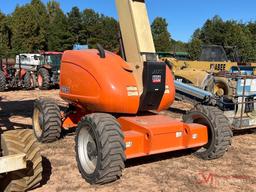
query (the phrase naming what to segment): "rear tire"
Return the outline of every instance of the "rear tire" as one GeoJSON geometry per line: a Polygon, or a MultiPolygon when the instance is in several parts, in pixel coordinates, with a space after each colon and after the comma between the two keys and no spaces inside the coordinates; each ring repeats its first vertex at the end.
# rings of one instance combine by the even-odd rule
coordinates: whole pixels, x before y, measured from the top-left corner
{"type": "Polygon", "coordinates": [[[0,92],[1,92],[5,91],[6,85],[6,78],[4,72],[0,70],[0,92]]]}
{"type": "Polygon", "coordinates": [[[76,143],[75,149],[76,151],[76,158],[79,170],[82,176],[88,183],[93,184],[103,184],[115,181],[121,177],[124,166],[124,161],[126,160],[125,153],[124,154],[125,149],[124,136],[120,128],[120,125],[113,116],[108,114],[96,113],[83,117],[81,121],[78,125],[76,137],[75,139],[76,143]]]}
{"type": "Polygon", "coordinates": [[[56,141],[60,138],[61,134],[61,126],[62,124],[60,110],[57,104],[54,102],[48,99],[40,99],[35,101],[34,106],[33,117],[32,122],[35,135],[39,142],[46,143],[48,143],[56,141]]]}
{"type": "Polygon", "coordinates": [[[208,127],[208,143],[204,146],[196,151],[194,155],[202,159],[208,160],[212,159],[216,159],[223,156],[231,144],[231,139],[233,135],[233,134],[230,127],[229,121],[224,115],[222,111],[215,107],[198,105],[193,109],[185,115],[183,117],[184,122],[189,123],[195,123],[202,124],[208,127]]]}
{"type": "Polygon", "coordinates": [[[38,72],[38,85],[40,90],[48,90],[50,87],[50,75],[48,70],[44,68],[40,68],[38,72]]]}
{"type": "Polygon", "coordinates": [[[26,74],[25,74],[23,82],[24,82],[24,87],[26,90],[30,90],[35,88],[35,83],[34,79],[33,74],[29,73],[31,72],[26,72],[26,74]]]}
{"type": "Polygon", "coordinates": [[[33,134],[33,130],[16,130],[12,131],[8,131],[2,134],[1,146],[3,151],[4,156],[8,155],[12,155],[20,153],[25,153],[27,161],[27,168],[23,170],[14,171],[7,174],[3,179],[1,183],[1,191],[10,192],[15,192],[26,191],[33,188],[38,186],[42,179],[42,170],[43,172],[42,163],[42,158],[40,152],[40,148],[33,134]]]}

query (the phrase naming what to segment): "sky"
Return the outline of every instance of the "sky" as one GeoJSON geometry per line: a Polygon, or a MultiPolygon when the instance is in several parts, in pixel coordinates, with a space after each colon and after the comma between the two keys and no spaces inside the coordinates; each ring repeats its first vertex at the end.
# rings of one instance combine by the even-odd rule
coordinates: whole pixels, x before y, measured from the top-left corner
{"type": "MultiPolygon", "coordinates": [[[[169,25],[168,28],[171,34],[172,38],[176,40],[180,40],[186,42],[190,40],[191,36],[196,29],[202,26],[207,19],[217,15],[221,16],[225,20],[232,19],[244,22],[256,21],[256,0],[146,0],[147,7],[150,20],[152,22],[154,18],[158,16],[166,18],[169,25]]],[[[102,13],[108,16],[111,16],[117,19],[117,13],[115,7],[115,1],[113,0],[59,0],[61,7],[66,13],[70,11],[73,6],[77,6],[82,10],[86,8],[91,8],[98,12],[102,13]]],[[[30,0],[0,0],[0,10],[5,13],[8,14],[12,13],[17,4],[22,5],[30,2],[30,0]]],[[[45,3],[49,0],[43,0],[45,3]]]]}

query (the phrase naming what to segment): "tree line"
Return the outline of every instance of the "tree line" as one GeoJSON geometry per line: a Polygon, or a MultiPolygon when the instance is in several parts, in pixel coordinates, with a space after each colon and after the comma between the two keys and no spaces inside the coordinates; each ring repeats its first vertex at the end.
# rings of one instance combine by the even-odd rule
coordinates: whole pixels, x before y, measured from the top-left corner
{"type": "Polygon", "coordinates": [[[223,21],[221,17],[216,16],[211,19],[208,19],[203,26],[195,31],[189,44],[188,49],[191,55],[195,59],[197,59],[200,53],[200,49],[202,45],[207,45],[212,44],[226,46],[232,46],[237,48],[239,56],[241,57],[243,61],[256,61],[256,22],[245,23],[232,20],[223,21]]]}
{"type": "MultiPolygon", "coordinates": [[[[50,0],[46,5],[40,0],[32,0],[31,3],[21,6],[17,6],[13,13],[9,15],[0,12],[0,55],[10,55],[10,53],[33,52],[40,50],[63,51],[72,48],[74,44],[86,44],[90,47],[95,47],[96,43],[102,44],[105,49],[115,52],[119,52],[119,39],[118,41],[119,26],[118,21],[111,17],[98,13],[91,9],[80,10],[78,7],[73,7],[69,12],[65,14],[56,0],[50,0]]],[[[195,30],[190,41],[186,43],[172,39],[168,27],[168,23],[165,18],[158,17],[153,21],[151,27],[157,52],[169,52],[184,51],[189,52],[193,59],[197,59],[200,55],[202,45],[210,45],[235,46],[243,60],[256,60],[256,22],[245,23],[232,20],[223,21],[218,15],[213,18],[207,20],[201,28],[195,30]]]]}
{"type": "Polygon", "coordinates": [[[233,47],[237,50],[239,58],[240,56],[243,61],[256,61],[256,22],[245,23],[232,20],[223,21],[222,17],[216,16],[211,19],[208,19],[201,28],[196,29],[192,36],[190,41],[187,43],[182,42],[171,39],[171,35],[168,31],[168,24],[166,20],[162,18],[156,18],[152,25],[152,29],[156,47],[157,51],[184,51],[188,52],[193,60],[199,59],[201,53],[201,49],[203,45],[220,45],[224,47],[228,46],[233,47]]]}
{"type": "Polygon", "coordinates": [[[87,44],[94,48],[96,43],[100,43],[107,49],[111,51],[118,51],[119,47],[119,42],[117,36],[119,29],[118,23],[115,19],[96,12],[91,9],[87,9],[80,11],[78,7],[74,7],[66,14],[62,11],[58,2],[53,0],[49,1],[46,5],[40,0],[32,0],[31,3],[21,6],[17,6],[13,13],[9,15],[0,12],[0,55],[7,55],[10,53],[33,52],[40,50],[65,51],[63,50],[72,49],[74,44],[87,44]]]}

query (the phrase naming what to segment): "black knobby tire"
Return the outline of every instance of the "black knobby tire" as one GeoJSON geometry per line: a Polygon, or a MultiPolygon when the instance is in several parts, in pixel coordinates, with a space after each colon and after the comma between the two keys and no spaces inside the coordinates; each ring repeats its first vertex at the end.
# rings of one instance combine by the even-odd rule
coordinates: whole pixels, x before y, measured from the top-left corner
{"type": "MultiPolygon", "coordinates": [[[[112,182],[120,178],[122,174],[122,170],[124,169],[124,163],[126,159],[125,154],[125,149],[124,136],[120,128],[120,125],[113,116],[108,114],[96,113],[95,114],[91,114],[84,117],[82,119],[78,126],[76,137],[76,144],[75,148],[76,152],[76,158],[79,170],[82,176],[88,183],[93,184],[103,184],[107,183],[112,182]],[[80,151],[84,145],[85,140],[83,140],[83,133],[86,129],[93,137],[94,142],[96,146],[94,150],[97,157],[95,164],[95,169],[93,168],[91,172],[86,171],[84,160],[83,152],[80,151]]],[[[88,149],[86,147],[86,152],[88,149]]]]}
{"type": "Polygon", "coordinates": [[[206,160],[215,159],[223,156],[231,144],[231,139],[233,135],[229,121],[226,117],[221,110],[215,107],[198,105],[193,109],[185,115],[183,117],[184,122],[189,123],[196,123],[206,125],[208,128],[208,143],[204,146],[196,151],[194,155],[198,157],[206,160]]]}
{"type": "Polygon", "coordinates": [[[26,73],[23,79],[23,85],[26,90],[30,90],[35,88],[35,84],[33,74],[30,73],[32,72],[26,72],[26,73]]]}
{"type": "Polygon", "coordinates": [[[54,142],[54,141],[58,140],[61,136],[61,128],[62,122],[61,117],[60,110],[57,104],[49,99],[39,99],[35,101],[34,106],[33,117],[32,122],[35,135],[39,142],[46,143],[54,142]]]}
{"type": "Polygon", "coordinates": [[[38,76],[41,76],[42,77],[42,81],[41,86],[39,82],[38,86],[39,84],[39,89],[42,90],[48,90],[50,87],[50,75],[48,70],[44,68],[40,68],[38,72],[38,76]]]}
{"type": "Polygon", "coordinates": [[[9,192],[15,192],[26,191],[33,188],[37,187],[40,183],[42,179],[42,173],[43,169],[42,164],[42,158],[40,153],[40,149],[39,145],[34,136],[32,130],[15,130],[11,131],[8,131],[2,134],[1,147],[3,151],[4,156],[8,155],[12,155],[20,153],[26,154],[27,164],[27,168],[23,170],[14,171],[9,173],[3,178],[3,182],[1,182],[2,191],[9,192]]]}
{"type": "Polygon", "coordinates": [[[0,70],[0,92],[1,92],[5,91],[6,85],[6,78],[4,72],[0,70]]]}

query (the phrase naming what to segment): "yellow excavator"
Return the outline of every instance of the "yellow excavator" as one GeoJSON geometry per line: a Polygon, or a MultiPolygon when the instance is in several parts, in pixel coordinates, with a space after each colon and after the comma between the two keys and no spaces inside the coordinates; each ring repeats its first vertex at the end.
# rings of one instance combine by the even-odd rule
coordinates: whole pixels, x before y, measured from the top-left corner
{"type": "Polygon", "coordinates": [[[255,75],[256,68],[253,63],[243,63],[239,57],[235,47],[231,47],[229,46],[225,47],[216,45],[209,45],[205,46],[202,46],[202,50],[201,55],[198,60],[193,61],[189,60],[181,60],[171,57],[163,57],[160,59],[168,63],[172,66],[172,69],[175,76],[175,79],[181,82],[193,85],[197,87],[211,92],[219,96],[225,95],[231,97],[233,96],[236,86],[236,82],[227,78],[223,77],[223,75],[219,76],[217,74],[225,72],[239,73],[242,75],[255,75]]]}

